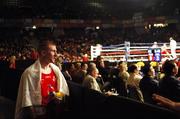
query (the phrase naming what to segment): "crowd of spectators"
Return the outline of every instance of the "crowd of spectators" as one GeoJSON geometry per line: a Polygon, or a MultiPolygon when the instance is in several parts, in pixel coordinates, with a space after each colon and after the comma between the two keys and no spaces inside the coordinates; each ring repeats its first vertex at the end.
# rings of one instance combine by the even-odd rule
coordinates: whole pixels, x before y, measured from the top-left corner
{"type": "Polygon", "coordinates": [[[141,28],[102,28],[98,29],[94,28],[90,29],[82,28],[61,29],[59,33],[55,34],[56,29],[46,28],[39,28],[35,29],[25,28],[24,29],[18,28],[4,28],[0,29],[1,30],[0,45],[0,60],[7,60],[9,61],[10,56],[15,56],[17,60],[36,59],[35,52],[33,51],[36,51],[37,41],[42,39],[40,38],[48,36],[54,37],[57,43],[58,53],[60,53],[63,58],[64,63],[65,62],[69,62],[82,61],[82,57],[86,54],[89,58],[90,56],[90,46],[92,45],[101,44],[104,46],[121,44],[125,41],[129,41],[133,43],[135,42],[138,43],[142,43],[165,42],[169,42],[168,40],[170,36],[172,36],[178,41],[179,36],[178,38],[179,33],[175,26],[171,25],[171,26],[163,28],[153,28],[149,29],[141,28]],[[174,29],[176,30],[171,30],[174,29]]]}

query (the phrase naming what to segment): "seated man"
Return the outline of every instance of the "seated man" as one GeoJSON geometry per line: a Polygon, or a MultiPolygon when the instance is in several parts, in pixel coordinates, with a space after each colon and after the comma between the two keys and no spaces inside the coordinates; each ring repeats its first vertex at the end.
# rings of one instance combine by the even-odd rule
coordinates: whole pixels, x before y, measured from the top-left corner
{"type": "Polygon", "coordinates": [[[98,69],[95,67],[93,67],[89,69],[87,73],[88,73],[84,80],[83,81],[82,85],[85,87],[87,87],[87,88],[95,90],[101,92],[101,90],[98,83],[97,84],[96,78],[98,77],[99,73],[98,69]]]}

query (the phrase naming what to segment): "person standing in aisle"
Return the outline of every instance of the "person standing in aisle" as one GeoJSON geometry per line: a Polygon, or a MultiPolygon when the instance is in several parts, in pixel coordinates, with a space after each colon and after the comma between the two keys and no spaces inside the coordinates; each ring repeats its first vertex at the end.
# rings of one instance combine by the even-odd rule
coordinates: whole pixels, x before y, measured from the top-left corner
{"type": "Polygon", "coordinates": [[[49,102],[50,101],[52,92],[55,94],[59,94],[61,97],[70,95],[69,94],[69,89],[66,81],[60,70],[54,63],[57,56],[57,51],[55,43],[52,40],[48,39],[43,39],[39,41],[38,54],[38,58],[35,62],[35,63],[30,66],[26,69],[25,70],[22,75],[20,81],[18,93],[16,104],[15,119],[45,119],[47,118],[46,111],[46,107],[49,102]]]}

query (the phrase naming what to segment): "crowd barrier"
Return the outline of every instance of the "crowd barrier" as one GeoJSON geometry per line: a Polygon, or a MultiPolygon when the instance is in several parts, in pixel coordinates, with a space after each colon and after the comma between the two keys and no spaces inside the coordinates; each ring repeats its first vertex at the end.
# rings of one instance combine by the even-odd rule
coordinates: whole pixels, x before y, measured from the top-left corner
{"type": "Polygon", "coordinates": [[[177,119],[179,118],[173,111],[166,109],[162,107],[157,107],[159,106],[139,102],[125,97],[115,96],[107,96],[103,94],[93,90],[90,90],[72,82],[68,82],[68,85],[70,89],[70,97],[72,100],[70,106],[72,106],[71,111],[74,115],[74,117],[83,118],[102,118],[104,119],[109,118],[107,119],[116,118],[129,118],[127,119],[134,118],[145,119],[162,118],[166,118],[168,117],[172,119],[177,119]]]}
{"type": "Polygon", "coordinates": [[[2,96],[0,96],[0,119],[14,119],[14,114],[15,102],[9,99],[2,96]]]}
{"type": "Polygon", "coordinates": [[[0,77],[1,75],[0,82],[0,92],[1,96],[3,96],[10,99],[14,101],[16,101],[16,100],[18,89],[20,78],[23,71],[22,70],[6,69],[4,70],[0,69],[0,77]]]}

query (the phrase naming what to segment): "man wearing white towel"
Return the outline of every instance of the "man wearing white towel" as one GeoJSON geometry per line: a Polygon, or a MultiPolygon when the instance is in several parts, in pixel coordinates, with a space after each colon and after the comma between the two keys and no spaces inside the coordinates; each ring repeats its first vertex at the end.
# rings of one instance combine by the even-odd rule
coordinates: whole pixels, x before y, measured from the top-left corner
{"type": "Polygon", "coordinates": [[[64,96],[69,95],[69,91],[67,83],[59,68],[54,64],[55,60],[56,56],[57,58],[57,51],[55,43],[51,40],[47,39],[43,39],[39,41],[38,53],[38,57],[37,61],[26,69],[23,73],[21,77],[19,87],[16,105],[15,118],[16,119],[22,119],[26,118],[33,119],[45,119],[46,117],[46,112],[44,107],[46,107],[50,98],[50,96],[51,92],[55,93],[59,93],[64,96]]]}

